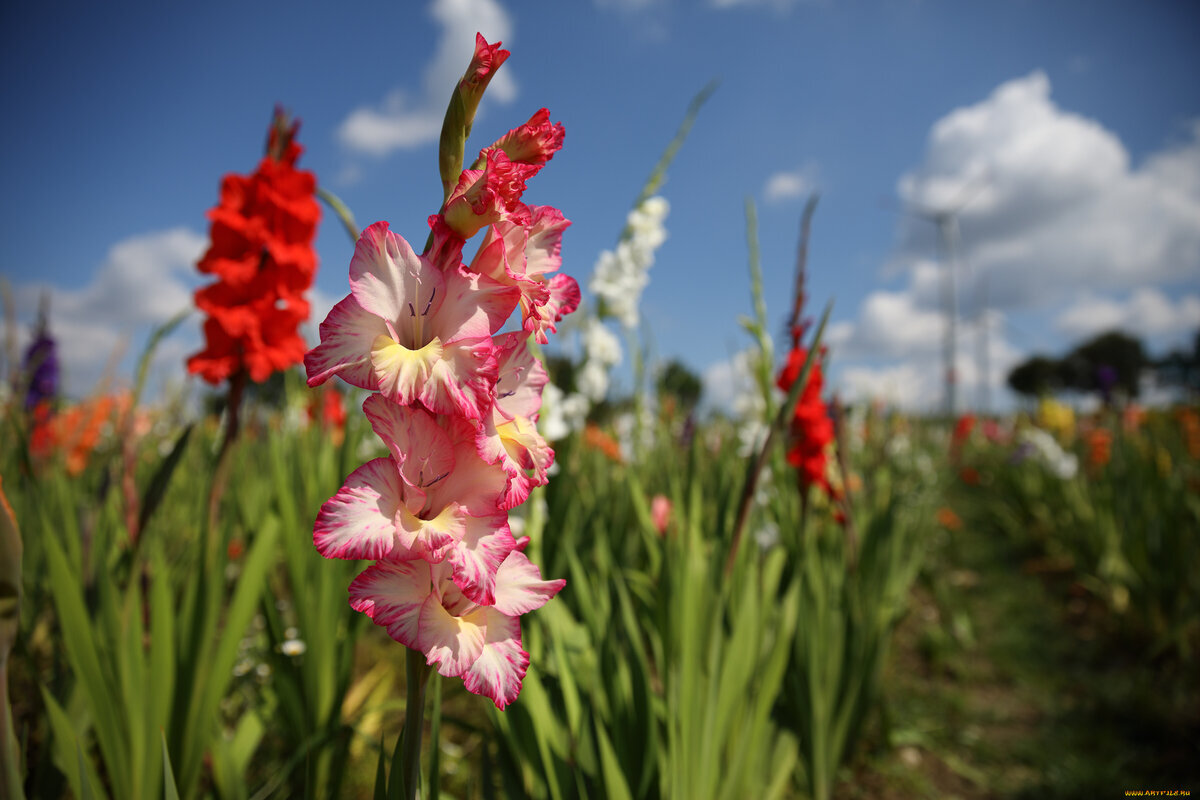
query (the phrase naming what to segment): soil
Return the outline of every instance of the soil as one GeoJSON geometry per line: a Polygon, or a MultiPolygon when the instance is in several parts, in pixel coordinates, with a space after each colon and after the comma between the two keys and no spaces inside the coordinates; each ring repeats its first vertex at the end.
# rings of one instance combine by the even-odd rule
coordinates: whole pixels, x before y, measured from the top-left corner
{"type": "Polygon", "coordinates": [[[1119,798],[1134,790],[1182,791],[1200,797],[1200,679],[1177,653],[1153,656],[1149,641],[1074,580],[1072,564],[1025,551],[1005,539],[969,529],[948,534],[914,592],[912,609],[899,627],[884,680],[884,711],[852,765],[844,771],[836,797],[896,800],[914,798],[1119,798]]]}

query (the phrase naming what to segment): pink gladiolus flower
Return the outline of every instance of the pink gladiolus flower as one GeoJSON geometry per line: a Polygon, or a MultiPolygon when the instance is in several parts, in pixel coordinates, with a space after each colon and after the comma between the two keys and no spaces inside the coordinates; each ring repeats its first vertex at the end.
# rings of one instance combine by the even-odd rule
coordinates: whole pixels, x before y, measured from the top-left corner
{"type": "Polygon", "coordinates": [[[671,502],[665,495],[657,494],[652,498],[651,505],[651,516],[653,525],[659,534],[665,534],[670,523],[672,508],[671,502]]]}
{"type": "Polygon", "coordinates": [[[529,207],[530,219],[528,226],[502,221],[490,227],[471,265],[471,269],[487,276],[500,283],[516,287],[519,291],[524,330],[535,336],[542,345],[548,342],[547,332],[555,332],[557,322],[578,307],[581,297],[577,283],[572,277],[560,274],[548,279],[548,274],[561,266],[561,241],[563,233],[570,224],[557,209],[547,206],[529,207]]]}
{"type": "Polygon", "coordinates": [[[489,696],[501,710],[517,698],[530,658],[521,646],[520,615],[540,607],[566,585],[564,580],[544,580],[522,552],[529,539],[514,540],[507,511],[527,499],[533,487],[544,484],[555,454],[535,428],[548,373],[528,348],[531,333],[544,344],[560,319],[579,305],[578,284],[566,275],[548,276],[560,267],[561,233],[570,224],[557,209],[523,205],[524,184],[562,147],[563,131],[544,108],[485,150],[471,169],[462,170],[462,157],[480,95],[509,53],[478,36],[473,60],[450,102],[439,146],[439,165],[445,201],[429,219],[432,236],[420,256],[383,221],[366,228],[358,240],[349,270],[350,293],[335,306],[320,327],[321,343],[304,357],[310,387],[337,377],[374,393],[362,404],[365,415],[390,452],[355,469],[319,512],[312,531],[315,547],[327,558],[376,560],[350,585],[350,603],[447,676],[461,676],[468,691],[489,696]],[[470,270],[461,263],[465,241],[484,227],[489,231],[470,270]],[[522,309],[523,331],[497,335],[518,305],[522,309]]]}
{"type": "Polygon", "coordinates": [[[529,210],[519,201],[525,190],[525,181],[538,172],[540,167],[513,161],[499,148],[484,150],[480,157],[485,161],[481,169],[465,169],[445,203],[442,213],[446,226],[464,240],[470,238],[483,227],[504,220],[510,220],[518,224],[529,224],[529,210]]]}
{"type": "Polygon", "coordinates": [[[348,559],[424,559],[432,563],[449,562],[455,583],[472,601],[491,603],[496,570],[515,545],[505,514],[497,505],[506,483],[505,471],[482,460],[476,450],[474,426],[459,417],[444,417],[439,420],[419,408],[398,406],[377,394],[367,398],[363,408],[375,431],[391,450],[392,457],[374,459],[353,472],[340,491],[322,506],[314,527],[314,544],[325,557],[348,559]]]}
{"type": "Polygon", "coordinates": [[[554,452],[537,430],[536,423],[541,403],[541,392],[549,377],[544,366],[534,358],[523,335],[517,332],[496,336],[499,373],[496,389],[496,398],[491,415],[480,428],[478,439],[478,452],[485,462],[499,465],[507,475],[506,489],[500,503],[503,508],[511,508],[524,502],[533,488],[547,483],[547,471],[553,463],[554,452]]]}
{"type": "MultiPolygon", "coordinates": [[[[513,129],[491,146],[502,149],[511,161],[540,166],[551,160],[553,156],[563,145],[564,129],[561,123],[550,124],[548,109],[542,108],[532,116],[528,122],[523,125],[513,129]]],[[[480,159],[485,158],[485,152],[480,152],[480,159]]]]}
{"type": "Polygon", "coordinates": [[[417,256],[403,238],[389,231],[387,222],[379,222],[363,230],[350,265],[351,293],[334,307],[320,327],[321,343],[304,357],[310,387],[319,385],[336,373],[353,386],[381,392],[396,404],[420,403],[434,413],[459,414],[474,420],[483,416],[490,405],[496,367],[490,335],[500,328],[518,301],[515,290],[459,268],[439,270],[423,256],[417,256]]]}
{"type": "Polygon", "coordinates": [[[462,676],[467,690],[490,697],[501,710],[517,698],[530,659],[522,647],[519,616],[542,606],[566,584],[564,580],[543,581],[539,570],[518,550],[512,550],[496,572],[494,601],[486,604],[471,601],[453,580],[448,565],[417,560],[380,562],[361,573],[350,586],[351,606],[387,629],[393,639],[425,655],[429,665],[437,664],[439,674],[447,677],[462,676]]]}
{"type": "Polygon", "coordinates": [[[458,89],[468,113],[468,121],[472,119],[479,102],[495,73],[510,55],[510,51],[501,49],[502,42],[488,43],[481,33],[477,33],[474,54],[466,72],[460,81],[458,89]]]}

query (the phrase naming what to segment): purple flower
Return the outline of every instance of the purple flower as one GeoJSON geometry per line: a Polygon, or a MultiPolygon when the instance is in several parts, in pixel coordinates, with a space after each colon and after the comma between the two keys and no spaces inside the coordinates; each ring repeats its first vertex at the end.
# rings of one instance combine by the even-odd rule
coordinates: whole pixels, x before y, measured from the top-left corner
{"type": "Polygon", "coordinates": [[[1102,364],[1097,368],[1096,375],[1096,382],[1105,403],[1109,403],[1111,401],[1113,389],[1117,385],[1119,376],[1117,370],[1113,367],[1106,364],[1102,364]]]}
{"type": "Polygon", "coordinates": [[[49,333],[47,316],[44,312],[39,318],[38,326],[33,340],[24,355],[21,372],[27,382],[24,406],[29,412],[44,400],[53,400],[57,395],[59,379],[59,367],[54,340],[49,333]]]}

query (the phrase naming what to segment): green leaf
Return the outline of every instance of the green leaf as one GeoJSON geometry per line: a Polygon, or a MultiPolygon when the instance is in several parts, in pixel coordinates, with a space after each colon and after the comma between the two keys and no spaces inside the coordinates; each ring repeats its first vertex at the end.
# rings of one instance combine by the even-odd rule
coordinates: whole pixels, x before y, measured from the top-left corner
{"type": "Polygon", "coordinates": [[[89,760],[82,758],[81,744],[74,727],[64,709],[45,687],[41,687],[41,692],[52,734],[56,765],[60,767],[67,778],[73,794],[77,797],[83,797],[85,793],[92,793],[99,782],[93,766],[89,760]]]}
{"type": "Polygon", "coordinates": [[[605,796],[611,800],[632,800],[632,796],[626,783],[618,760],[613,749],[612,744],[598,720],[595,725],[595,731],[597,742],[600,752],[602,769],[605,786],[605,796]]]}
{"type": "Polygon", "coordinates": [[[195,424],[189,424],[175,442],[171,450],[155,471],[142,498],[138,521],[138,532],[145,531],[148,522],[161,503],[173,475],[181,459],[195,424]]]}
{"type": "Polygon", "coordinates": [[[161,736],[162,769],[164,789],[164,800],[179,800],[179,796],[167,746],[165,731],[161,736]]]}
{"type": "MultiPolygon", "coordinates": [[[[130,776],[130,764],[125,727],[127,719],[115,702],[114,687],[110,681],[111,671],[102,665],[93,632],[93,622],[85,607],[80,589],[80,582],[73,576],[55,536],[48,536],[44,540],[52,594],[57,612],[69,663],[76,679],[81,685],[94,721],[99,745],[107,766],[107,772],[119,786],[130,776]]],[[[119,639],[119,629],[110,628],[106,635],[113,640],[119,639]]]]}

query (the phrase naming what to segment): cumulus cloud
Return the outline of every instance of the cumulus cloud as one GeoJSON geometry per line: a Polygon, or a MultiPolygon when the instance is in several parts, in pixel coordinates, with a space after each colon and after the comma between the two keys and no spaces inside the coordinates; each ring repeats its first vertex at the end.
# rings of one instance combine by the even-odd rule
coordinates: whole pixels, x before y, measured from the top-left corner
{"type": "Polygon", "coordinates": [[[705,406],[730,414],[738,407],[743,396],[759,391],[751,372],[751,351],[747,350],[738,353],[726,360],[712,364],[704,370],[702,376],[703,391],[702,398],[705,406]]]}
{"type": "MultiPolygon", "coordinates": [[[[851,338],[857,334],[857,325],[847,323],[831,326],[829,339],[833,368],[830,383],[850,402],[881,400],[891,405],[913,412],[941,412],[946,401],[946,377],[943,328],[939,319],[937,326],[930,326],[911,349],[885,348],[869,356],[848,357],[848,352],[856,352],[839,346],[837,340],[851,338]]],[[[998,312],[992,312],[959,323],[954,372],[957,409],[996,410],[1002,407],[1007,373],[1027,355],[1006,338],[1004,316],[998,312]]],[[[896,308],[902,312],[908,308],[900,303],[896,308]]]]}
{"type": "Polygon", "coordinates": [[[901,357],[940,351],[946,327],[945,315],[939,311],[919,307],[911,290],[898,292],[876,291],[867,296],[861,306],[857,322],[852,324],[842,323],[830,329],[829,342],[844,357],[901,357]]]}
{"type": "Polygon", "coordinates": [[[635,13],[642,12],[665,5],[665,0],[595,0],[596,6],[603,9],[613,9],[627,13],[635,13]]]}
{"type": "Polygon", "coordinates": [[[812,194],[817,187],[816,170],[811,164],[799,169],[774,173],[767,179],[764,189],[764,198],[769,203],[799,198],[812,194]]]}
{"type": "Polygon", "coordinates": [[[1141,288],[1123,300],[1092,296],[1081,298],[1062,311],[1056,318],[1056,327],[1074,340],[1085,339],[1112,329],[1118,329],[1152,339],[1184,340],[1200,328],[1200,295],[1192,294],[1182,296],[1173,301],[1163,292],[1154,288],[1141,288]]]}
{"type": "MultiPolygon", "coordinates": [[[[338,138],[349,150],[375,156],[383,156],[400,149],[410,149],[435,141],[439,135],[449,93],[464,72],[473,53],[476,32],[482,33],[489,42],[510,41],[513,27],[507,12],[496,0],[434,0],[429,13],[442,29],[432,59],[425,68],[421,85],[417,90],[398,88],[390,92],[379,105],[360,107],[351,112],[338,129],[338,138]]],[[[510,102],[516,97],[517,88],[510,66],[505,65],[490,82],[486,101],[510,102]]]]}
{"type": "Polygon", "coordinates": [[[777,11],[785,11],[791,8],[797,4],[799,0],[709,0],[709,5],[713,8],[722,10],[735,8],[758,7],[767,7],[777,11]]]}
{"type": "MultiPolygon", "coordinates": [[[[1149,284],[1195,282],[1200,259],[1200,125],[1193,126],[1187,139],[1134,165],[1120,138],[1095,121],[1059,108],[1052,100],[1049,78],[1037,72],[999,86],[984,102],[954,111],[933,125],[924,162],[898,180],[898,193],[914,209],[958,212],[962,260],[976,274],[988,277],[990,304],[1002,308],[1045,307],[1076,295],[1082,286],[1094,291],[1124,291],[1149,284]]],[[[904,223],[894,261],[902,264],[932,252],[934,229],[927,221],[913,218],[904,223]]]]}
{"type": "Polygon", "coordinates": [[[1200,219],[1200,122],[1192,127],[1185,139],[1135,164],[1120,139],[1099,123],[1056,106],[1047,75],[1039,72],[1000,85],[982,102],[952,111],[932,126],[923,162],[900,177],[896,190],[914,213],[903,221],[886,271],[901,278],[899,289],[870,293],[853,317],[831,327],[829,341],[840,364],[834,376],[850,394],[885,397],[907,408],[937,409],[944,395],[943,337],[946,327],[943,269],[936,260],[936,213],[952,212],[958,225],[959,344],[956,371],[959,391],[967,406],[987,388],[993,398],[1000,394],[1006,372],[1026,355],[1005,338],[1005,319],[1012,313],[1037,314],[1072,341],[1117,326],[1150,337],[1181,337],[1200,324],[1200,219]],[[975,338],[986,323],[989,372],[985,383],[975,338]],[[989,311],[982,313],[974,301],[982,296],[989,311]]]}
{"type": "Polygon", "coordinates": [[[850,402],[865,402],[880,401],[890,406],[913,410],[927,410],[933,408],[941,394],[941,385],[931,380],[926,365],[906,363],[879,368],[847,367],[840,372],[838,383],[845,399],[850,402]]]}
{"type": "MultiPolygon", "coordinates": [[[[135,348],[139,348],[149,328],[161,324],[192,305],[191,293],[200,280],[193,267],[207,245],[207,237],[183,227],[133,236],[113,245],[90,283],[74,290],[40,284],[27,284],[15,287],[19,308],[36,309],[39,295],[49,292],[51,304],[50,328],[57,342],[67,395],[77,396],[88,394],[110,371],[120,369],[125,375],[135,348]]],[[[161,348],[156,363],[171,355],[181,360],[186,345],[172,339],[161,348]]]]}

